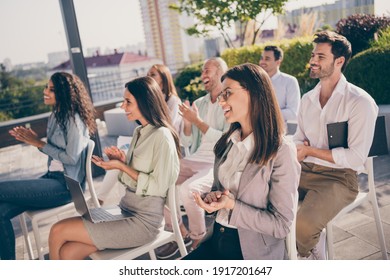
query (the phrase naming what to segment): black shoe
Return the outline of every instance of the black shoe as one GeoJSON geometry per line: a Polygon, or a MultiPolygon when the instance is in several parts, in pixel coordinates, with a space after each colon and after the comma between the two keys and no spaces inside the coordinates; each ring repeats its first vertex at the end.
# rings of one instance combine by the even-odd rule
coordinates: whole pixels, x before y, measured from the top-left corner
{"type": "MultiPolygon", "coordinates": [[[[172,241],[156,249],[156,256],[160,259],[168,259],[174,256],[179,250],[177,243],[174,241],[172,241]]],[[[185,246],[189,246],[192,244],[192,240],[188,235],[183,239],[185,246]]]]}

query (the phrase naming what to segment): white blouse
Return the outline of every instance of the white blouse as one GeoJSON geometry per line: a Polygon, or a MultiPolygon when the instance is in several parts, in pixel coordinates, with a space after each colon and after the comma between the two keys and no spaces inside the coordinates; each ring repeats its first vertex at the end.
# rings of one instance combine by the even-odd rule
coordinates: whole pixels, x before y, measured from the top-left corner
{"type": "MultiPolygon", "coordinates": [[[[229,190],[231,199],[232,198],[236,197],[237,192],[241,177],[243,171],[248,162],[250,156],[254,148],[254,140],[253,133],[249,134],[243,141],[241,138],[241,130],[239,129],[232,133],[228,141],[232,140],[233,144],[229,152],[225,161],[220,166],[218,175],[221,183],[225,189],[229,190]]],[[[232,228],[237,228],[229,224],[228,219],[229,212],[228,208],[219,210],[215,221],[224,226],[232,228]]]]}

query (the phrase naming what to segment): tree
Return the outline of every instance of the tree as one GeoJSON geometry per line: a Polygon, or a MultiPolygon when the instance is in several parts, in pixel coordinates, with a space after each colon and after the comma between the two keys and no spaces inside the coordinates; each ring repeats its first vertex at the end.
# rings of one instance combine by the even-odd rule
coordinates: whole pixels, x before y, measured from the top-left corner
{"type": "Polygon", "coordinates": [[[42,99],[42,94],[44,85],[43,81],[39,82],[29,79],[23,80],[13,76],[11,72],[7,72],[2,64],[0,64],[0,122],[34,115],[49,111],[51,108],[43,104],[42,99]]]}
{"type": "Polygon", "coordinates": [[[189,35],[202,36],[207,36],[213,28],[217,28],[226,43],[227,47],[234,47],[233,43],[227,31],[234,23],[238,23],[238,38],[240,42],[240,46],[244,45],[245,34],[252,34],[251,45],[255,44],[257,38],[263,24],[271,15],[281,13],[284,5],[288,0],[226,0],[222,1],[216,0],[178,0],[178,4],[170,4],[170,8],[176,10],[181,13],[185,13],[197,20],[196,24],[186,29],[186,31],[189,35]],[[248,24],[252,22],[254,24],[248,24]]]}

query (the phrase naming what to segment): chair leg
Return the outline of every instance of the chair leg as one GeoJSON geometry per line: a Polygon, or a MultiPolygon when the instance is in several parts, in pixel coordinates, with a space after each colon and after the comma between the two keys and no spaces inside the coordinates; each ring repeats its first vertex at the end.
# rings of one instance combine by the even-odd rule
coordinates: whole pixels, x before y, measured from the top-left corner
{"type": "Polygon", "coordinates": [[[384,260],[388,260],[387,250],[385,240],[384,233],[381,220],[380,214],[376,198],[375,196],[375,201],[372,201],[370,198],[370,201],[373,211],[374,214],[377,231],[379,243],[380,247],[381,247],[382,257],[384,260]]]}
{"type": "Polygon", "coordinates": [[[149,255],[151,260],[157,260],[156,253],[155,255],[155,250],[153,249],[149,251],[149,255]]]}
{"type": "Polygon", "coordinates": [[[369,195],[368,197],[371,204],[375,219],[375,221],[377,229],[378,238],[382,253],[382,257],[385,261],[386,260],[388,259],[386,246],[384,234],[381,220],[376,193],[374,176],[373,165],[373,159],[372,157],[368,159],[368,179],[369,191],[369,195]]]}
{"type": "Polygon", "coordinates": [[[32,226],[35,240],[37,249],[38,255],[39,260],[44,260],[43,251],[42,243],[41,240],[39,232],[38,221],[37,221],[33,219],[32,222],[32,226]]]}
{"type": "Polygon", "coordinates": [[[29,257],[30,260],[34,260],[34,255],[33,251],[29,234],[27,227],[27,226],[24,213],[21,213],[19,216],[19,222],[24,236],[25,244],[29,257]]]}
{"type": "Polygon", "coordinates": [[[334,255],[333,244],[334,240],[333,239],[333,223],[331,222],[329,222],[326,227],[326,241],[327,255],[327,259],[329,260],[333,260],[334,255]]]}

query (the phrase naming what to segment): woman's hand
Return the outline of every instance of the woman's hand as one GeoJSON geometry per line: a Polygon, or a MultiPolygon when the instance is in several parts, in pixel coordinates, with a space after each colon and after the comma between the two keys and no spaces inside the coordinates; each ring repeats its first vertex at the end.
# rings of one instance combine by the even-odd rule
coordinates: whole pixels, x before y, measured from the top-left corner
{"type": "Polygon", "coordinates": [[[30,128],[26,128],[22,126],[18,126],[9,131],[9,134],[15,138],[16,140],[29,144],[38,148],[42,148],[46,143],[44,141],[40,140],[36,132],[34,131],[30,128]]]}
{"type": "Polygon", "coordinates": [[[105,161],[104,160],[104,159],[95,155],[93,155],[91,161],[96,165],[106,170],[119,169],[120,171],[123,164],[124,163],[116,159],[105,161]]]}
{"type": "Polygon", "coordinates": [[[110,160],[118,160],[122,162],[125,162],[126,155],[125,155],[124,151],[120,150],[119,148],[115,146],[110,146],[112,147],[106,147],[104,150],[104,152],[110,160]]]}
{"type": "Polygon", "coordinates": [[[194,192],[193,194],[196,204],[207,212],[210,213],[217,211],[224,208],[229,209],[233,209],[235,205],[235,200],[228,194],[230,194],[228,190],[226,190],[222,192],[218,191],[208,193],[202,200],[202,198],[199,193],[194,192]]]}

